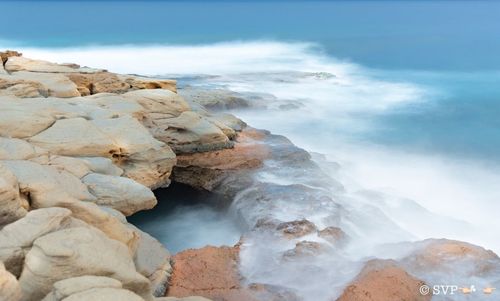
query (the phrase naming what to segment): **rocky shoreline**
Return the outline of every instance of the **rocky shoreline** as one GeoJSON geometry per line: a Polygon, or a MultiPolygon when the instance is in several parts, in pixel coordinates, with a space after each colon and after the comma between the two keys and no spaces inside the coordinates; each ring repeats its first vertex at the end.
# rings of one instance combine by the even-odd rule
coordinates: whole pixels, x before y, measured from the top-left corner
{"type": "MultiPolygon", "coordinates": [[[[343,191],[342,185],[329,180],[307,152],[294,146],[287,138],[249,127],[240,119],[223,111],[234,106],[249,106],[242,96],[225,91],[210,91],[187,88],[177,91],[176,81],[110,73],[106,70],[29,59],[14,51],[0,52],[0,184],[0,301],[95,300],[146,301],[187,300],[302,300],[304,296],[291,285],[249,279],[251,264],[245,260],[254,247],[270,236],[277,247],[272,261],[285,269],[305,269],[309,258],[344,259],[349,242],[356,239],[354,231],[340,227],[343,209],[322,187],[343,191]],[[169,185],[172,180],[217,195],[221,202],[230,203],[247,231],[236,246],[190,249],[172,256],[165,247],[153,237],[127,222],[127,216],[153,208],[158,202],[152,190],[169,185]],[[315,209],[326,205],[337,208],[338,216],[327,216],[328,224],[300,217],[300,208],[293,205],[302,202],[315,209]],[[300,185],[295,183],[273,184],[259,181],[256,174],[278,177],[285,167],[299,172],[300,185]],[[287,217],[276,213],[276,209],[285,204],[298,213],[287,217]]],[[[349,272],[354,275],[331,300],[431,300],[431,295],[421,294],[418,288],[456,274],[487,279],[490,285],[500,285],[500,258],[492,252],[464,242],[441,239],[432,239],[407,244],[405,256],[386,258],[367,258],[349,272]]],[[[321,287],[326,292],[333,288],[321,287]]]]}

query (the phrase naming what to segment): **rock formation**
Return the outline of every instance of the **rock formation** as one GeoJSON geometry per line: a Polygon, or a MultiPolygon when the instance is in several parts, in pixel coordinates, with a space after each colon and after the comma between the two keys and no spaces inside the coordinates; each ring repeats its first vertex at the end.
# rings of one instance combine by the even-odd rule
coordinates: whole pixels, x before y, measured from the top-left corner
{"type": "Polygon", "coordinates": [[[22,300],[151,300],[164,294],[171,272],[171,256],[157,240],[126,222],[125,216],[154,207],[157,201],[151,190],[169,184],[172,170],[177,161],[175,152],[196,152],[202,150],[220,150],[233,146],[234,131],[225,125],[228,119],[194,112],[186,101],[176,94],[176,81],[110,73],[106,70],[83,67],[73,64],[59,64],[22,57],[20,53],[9,51],[0,53],[2,61],[0,73],[0,257],[1,265],[0,280],[1,298],[11,301],[22,300]]]}

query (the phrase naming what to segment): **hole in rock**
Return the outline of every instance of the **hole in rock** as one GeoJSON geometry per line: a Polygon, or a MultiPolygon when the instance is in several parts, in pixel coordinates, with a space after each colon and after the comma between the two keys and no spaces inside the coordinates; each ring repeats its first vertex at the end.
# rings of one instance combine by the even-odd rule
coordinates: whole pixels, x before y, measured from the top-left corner
{"type": "Polygon", "coordinates": [[[157,206],[150,210],[142,211],[128,217],[128,221],[157,239],[173,254],[189,248],[200,248],[207,245],[218,246],[226,245],[231,246],[238,242],[242,233],[242,229],[238,224],[236,218],[229,213],[226,202],[220,199],[216,195],[209,192],[195,189],[187,185],[173,182],[168,188],[161,188],[154,191],[158,201],[157,206]]]}

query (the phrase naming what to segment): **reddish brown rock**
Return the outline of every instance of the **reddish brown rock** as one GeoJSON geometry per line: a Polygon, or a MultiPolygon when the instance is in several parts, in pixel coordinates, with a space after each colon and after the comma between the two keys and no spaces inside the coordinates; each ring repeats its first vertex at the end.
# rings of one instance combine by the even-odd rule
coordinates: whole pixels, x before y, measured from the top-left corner
{"type": "Polygon", "coordinates": [[[258,137],[253,130],[243,130],[238,136],[233,148],[219,150],[215,151],[198,153],[177,155],[177,164],[174,169],[173,180],[193,187],[200,188],[210,191],[221,182],[224,177],[229,173],[242,170],[248,170],[260,167],[269,156],[270,152],[267,146],[253,137],[258,137]]]}
{"type": "Polygon", "coordinates": [[[173,271],[167,296],[184,297],[196,295],[201,296],[217,301],[256,301],[249,290],[245,288],[241,285],[241,277],[238,272],[237,263],[238,265],[239,247],[216,247],[208,246],[201,249],[190,249],[177,254],[173,258],[173,271]]]}
{"type": "Polygon", "coordinates": [[[365,266],[355,279],[345,289],[343,293],[336,301],[426,301],[431,300],[431,295],[422,295],[419,288],[426,283],[410,275],[394,261],[390,260],[372,260],[367,262],[365,266]]]}
{"type": "Polygon", "coordinates": [[[293,260],[301,257],[316,256],[326,251],[328,248],[326,245],[318,242],[310,241],[301,241],[296,244],[295,248],[287,251],[283,255],[284,259],[289,260],[293,260]]]}
{"type": "Polygon", "coordinates": [[[422,247],[418,248],[415,252],[400,261],[409,269],[418,273],[425,273],[429,271],[437,271],[447,273],[456,273],[457,267],[460,266],[460,272],[466,274],[466,276],[483,276],[496,271],[500,270],[500,258],[493,251],[487,250],[481,247],[464,242],[445,239],[429,239],[421,242],[422,247]]]}
{"type": "Polygon", "coordinates": [[[299,220],[288,222],[281,223],[277,226],[277,230],[283,233],[286,237],[291,238],[296,238],[300,237],[316,232],[317,230],[316,226],[311,222],[305,219],[299,220]]]}
{"type": "Polygon", "coordinates": [[[318,236],[326,240],[334,245],[339,245],[343,243],[347,240],[347,236],[343,230],[337,227],[328,227],[319,231],[318,232],[318,236]]]}

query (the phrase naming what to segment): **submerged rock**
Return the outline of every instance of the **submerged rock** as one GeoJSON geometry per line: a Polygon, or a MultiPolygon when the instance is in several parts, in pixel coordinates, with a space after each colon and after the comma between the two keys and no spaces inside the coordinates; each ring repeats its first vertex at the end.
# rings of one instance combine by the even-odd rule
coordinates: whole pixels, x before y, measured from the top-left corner
{"type": "Polygon", "coordinates": [[[409,274],[400,266],[395,262],[391,260],[370,260],[365,266],[355,279],[347,286],[342,294],[336,301],[367,301],[390,300],[426,301],[431,300],[432,295],[422,295],[419,289],[425,282],[415,278],[409,274]]]}

